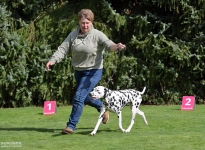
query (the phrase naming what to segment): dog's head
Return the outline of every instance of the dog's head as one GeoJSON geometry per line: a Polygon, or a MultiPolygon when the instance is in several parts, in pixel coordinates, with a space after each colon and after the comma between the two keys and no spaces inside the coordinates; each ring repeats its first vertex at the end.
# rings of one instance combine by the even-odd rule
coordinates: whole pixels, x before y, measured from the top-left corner
{"type": "Polygon", "coordinates": [[[104,97],[105,97],[105,95],[108,90],[108,89],[102,86],[98,86],[94,88],[90,93],[91,98],[94,100],[104,97]]]}

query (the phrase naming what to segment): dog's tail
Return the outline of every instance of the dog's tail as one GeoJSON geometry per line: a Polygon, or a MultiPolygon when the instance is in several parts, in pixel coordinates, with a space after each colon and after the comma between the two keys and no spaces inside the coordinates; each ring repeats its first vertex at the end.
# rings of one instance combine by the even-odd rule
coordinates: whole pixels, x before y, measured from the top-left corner
{"type": "Polygon", "coordinates": [[[144,93],[146,89],[146,88],[145,86],[142,92],[140,92],[140,94],[144,94],[144,93]]]}

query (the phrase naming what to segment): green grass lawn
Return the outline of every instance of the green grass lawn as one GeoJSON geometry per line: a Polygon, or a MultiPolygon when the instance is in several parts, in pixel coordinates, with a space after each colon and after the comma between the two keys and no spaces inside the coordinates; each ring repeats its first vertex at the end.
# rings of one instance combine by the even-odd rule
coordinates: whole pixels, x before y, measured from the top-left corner
{"type": "MultiPolygon", "coordinates": [[[[135,123],[130,133],[122,133],[118,127],[118,120],[116,114],[110,112],[110,120],[106,125],[101,124],[97,133],[95,136],[89,136],[89,134],[93,129],[96,123],[99,114],[96,110],[88,106],[84,107],[83,114],[78,124],[75,134],[69,135],[61,135],[60,132],[65,126],[71,110],[71,106],[65,107],[58,107],[57,113],[55,115],[45,116],[43,114],[43,108],[35,107],[8,109],[0,109],[0,149],[12,149],[31,150],[35,149],[52,150],[64,149],[81,150],[205,150],[205,105],[196,105],[195,110],[191,111],[181,111],[181,105],[175,106],[141,106],[140,109],[145,112],[146,117],[149,124],[148,126],[145,125],[141,117],[137,115],[135,119],[135,123]],[[7,143],[11,145],[12,141],[18,143],[20,147],[3,147],[7,143]]],[[[123,127],[127,128],[130,122],[131,116],[130,108],[128,106],[123,109],[123,127]]]]}

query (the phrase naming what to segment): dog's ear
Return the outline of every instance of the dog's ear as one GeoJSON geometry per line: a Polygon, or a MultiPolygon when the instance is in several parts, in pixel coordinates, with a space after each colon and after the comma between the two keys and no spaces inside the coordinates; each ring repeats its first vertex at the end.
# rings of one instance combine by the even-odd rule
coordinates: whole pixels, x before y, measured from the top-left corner
{"type": "Polygon", "coordinates": [[[109,89],[105,87],[104,90],[104,95],[106,95],[109,89]]]}
{"type": "Polygon", "coordinates": [[[108,88],[105,87],[104,90],[106,93],[108,90],[108,88]]]}

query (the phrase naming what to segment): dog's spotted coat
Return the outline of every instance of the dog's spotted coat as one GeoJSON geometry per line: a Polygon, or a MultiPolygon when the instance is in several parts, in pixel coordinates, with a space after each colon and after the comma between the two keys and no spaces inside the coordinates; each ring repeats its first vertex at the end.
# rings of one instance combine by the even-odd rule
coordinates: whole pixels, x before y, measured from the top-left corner
{"type": "Polygon", "coordinates": [[[118,115],[119,121],[119,128],[120,128],[122,132],[130,132],[131,129],[134,123],[134,119],[136,114],[139,114],[143,118],[146,125],[148,125],[148,123],[144,114],[145,113],[139,110],[139,109],[142,99],[141,95],[144,93],[146,88],[144,87],[143,91],[141,92],[138,91],[133,89],[122,90],[116,91],[118,90],[113,91],[109,89],[102,86],[98,86],[94,88],[92,92],[90,92],[90,96],[95,100],[95,99],[104,98],[103,102],[103,106],[101,110],[101,114],[100,115],[97,123],[95,128],[91,133],[91,135],[95,135],[100,124],[102,120],[104,114],[106,110],[109,110],[116,113],[118,115]],[[131,104],[132,110],[132,117],[130,125],[125,131],[122,126],[122,116],[121,112],[122,108],[128,104],[130,103],[131,104]]]}

